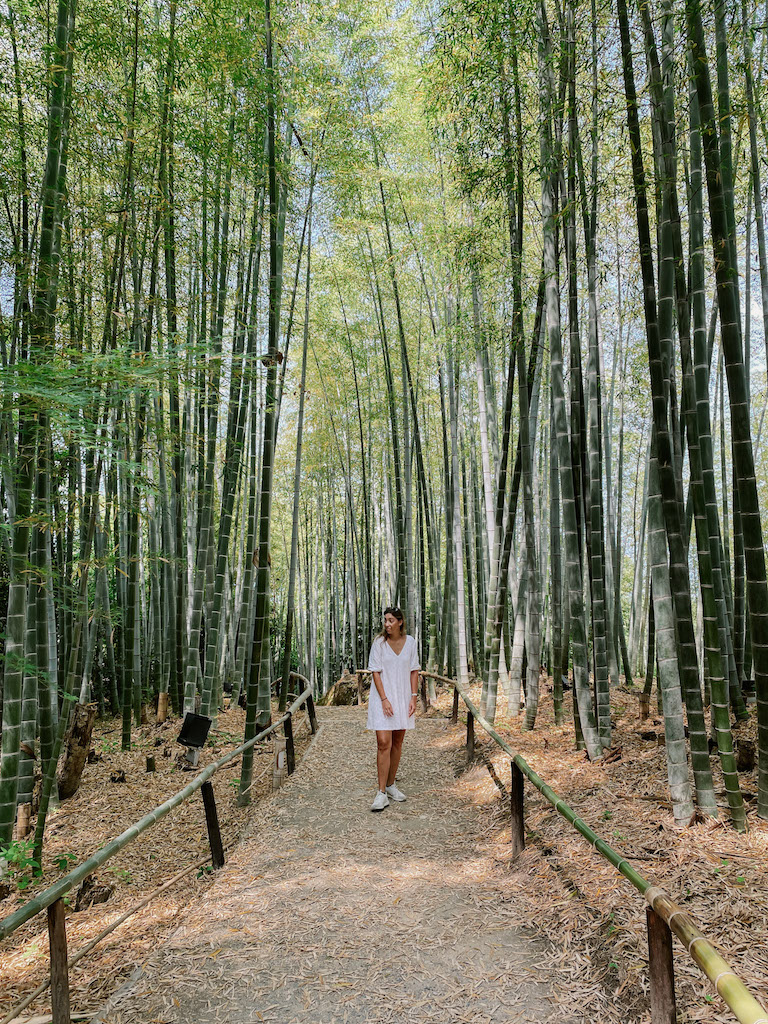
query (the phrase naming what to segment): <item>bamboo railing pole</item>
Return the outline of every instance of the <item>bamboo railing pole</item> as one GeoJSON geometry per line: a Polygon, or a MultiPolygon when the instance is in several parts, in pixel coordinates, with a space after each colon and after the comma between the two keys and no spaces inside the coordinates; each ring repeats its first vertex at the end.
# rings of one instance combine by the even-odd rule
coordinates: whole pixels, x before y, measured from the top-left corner
{"type": "Polygon", "coordinates": [[[307,713],[310,725],[311,732],[314,736],[317,732],[318,727],[317,722],[317,718],[314,700],[311,694],[310,694],[307,700],[307,713]]]}
{"type": "Polygon", "coordinates": [[[284,723],[284,732],[286,743],[287,772],[290,776],[295,770],[295,750],[292,720],[292,716],[288,714],[284,723]]]}
{"type": "Polygon", "coordinates": [[[202,795],[213,868],[220,869],[225,863],[222,841],[213,787],[210,781],[206,781],[201,788],[202,795]]]}
{"type": "MultiPolygon", "coordinates": [[[[128,919],[148,904],[160,894],[172,886],[182,878],[205,865],[211,860],[209,856],[186,867],[127,910],[89,941],[68,959],[67,966],[69,970],[88,954],[95,946],[115,930],[128,919]]],[[[13,1006],[4,1017],[0,1020],[0,1024],[10,1024],[29,1006],[41,995],[47,990],[51,983],[50,975],[47,979],[21,1001],[13,1006]]]]}
{"type": "MultiPolygon", "coordinates": [[[[507,742],[482,715],[457,680],[444,680],[455,688],[476,720],[511,758],[523,774],[564,818],[643,895],[647,903],[681,941],[699,967],[712,983],[717,991],[742,1024],[768,1024],[768,1014],[696,925],[688,913],[678,906],[664,890],[648,881],[616,850],[598,836],[554,790],[541,779],[520,754],[516,753],[507,742]]],[[[426,676],[443,679],[425,671],[426,676]]]]}
{"type": "Polygon", "coordinates": [[[649,961],[651,1017],[652,1024],[676,1024],[676,1006],[674,986],[674,973],[671,929],[668,924],[648,905],[646,909],[649,961]]]}
{"type": "Polygon", "coordinates": [[[524,813],[524,775],[513,759],[511,767],[510,804],[512,823],[511,833],[512,859],[516,860],[524,850],[525,844],[524,813]]]}
{"type": "Polygon", "coordinates": [[[253,737],[207,767],[186,786],[163,803],[157,806],[86,860],[43,892],[13,913],[0,921],[0,940],[5,939],[18,928],[53,903],[158,821],[188,799],[224,765],[278,729],[311,695],[311,688],[307,687],[291,705],[286,714],[253,737]]]}

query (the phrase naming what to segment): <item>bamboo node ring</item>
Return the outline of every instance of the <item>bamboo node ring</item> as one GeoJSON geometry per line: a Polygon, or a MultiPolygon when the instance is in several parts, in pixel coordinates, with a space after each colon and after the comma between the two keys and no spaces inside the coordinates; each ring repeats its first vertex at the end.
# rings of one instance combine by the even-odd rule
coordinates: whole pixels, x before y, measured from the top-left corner
{"type": "Polygon", "coordinates": [[[663,890],[657,886],[649,886],[644,893],[647,902],[653,907],[654,901],[660,896],[665,895],[663,890]]]}
{"type": "Polygon", "coordinates": [[[718,975],[714,981],[714,985],[717,991],[719,992],[718,986],[721,979],[726,976],[730,975],[731,976],[736,977],[735,973],[731,970],[727,970],[722,972],[718,975]]]}
{"type": "MultiPolygon", "coordinates": [[[[672,923],[675,917],[679,915],[684,915],[685,912],[682,909],[678,908],[671,914],[667,920],[667,923],[671,929],[672,923]]],[[[696,938],[700,938],[702,936],[698,936],[691,941],[696,941],[696,938]]],[[[690,945],[689,948],[690,951],[690,945]]]]}

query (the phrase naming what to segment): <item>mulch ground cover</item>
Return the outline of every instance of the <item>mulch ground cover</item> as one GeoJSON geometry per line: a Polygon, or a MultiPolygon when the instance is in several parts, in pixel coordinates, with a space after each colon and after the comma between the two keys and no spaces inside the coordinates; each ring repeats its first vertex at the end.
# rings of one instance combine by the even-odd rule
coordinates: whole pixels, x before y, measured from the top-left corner
{"type": "MultiPolygon", "coordinates": [[[[618,688],[612,691],[613,744],[611,758],[594,764],[574,748],[570,698],[566,693],[563,725],[555,726],[551,693],[545,686],[535,730],[523,731],[523,717],[509,719],[502,701],[495,724],[509,742],[603,839],[622,852],[648,880],[662,886],[682,905],[763,1005],[768,1003],[768,823],[757,818],[754,799],[747,799],[747,832],[739,835],[730,824],[716,750],[711,759],[721,812],[718,819],[695,820],[683,830],[674,826],[668,797],[662,720],[656,713],[641,723],[637,695],[618,688]]],[[[601,998],[600,1024],[647,1022],[647,948],[644,900],[532,787],[526,786],[526,850],[511,870],[528,872],[525,917],[548,944],[552,961],[572,974],[575,993],[597,980],[607,998],[601,998]]],[[[67,925],[70,954],[78,950],[130,908],[187,867],[194,869],[117,928],[70,972],[73,1008],[87,1018],[177,925],[183,908],[211,884],[211,872],[194,866],[209,854],[201,799],[196,795],[99,870],[96,884],[112,890],[106,902],[76,912],[76,891],[70,892],[67,925]]],[[[96,760],[85,768],[81,790],[51,815],[46,840],[43,878],[20,890],[16,885],[29,875],[10,876],[11,891],[0,903],[0,916],[6,916],[189,781],[176,742],[180,721],[134,729],[133,750],[121,753],[119,721],[98,722],[93,744],[96,760]],[[156,772],[146,773],[146,754],[155,755],[156,772]]],[[[480,840],[500,865],[509,860],[509,766],[506,754],[478,727],[476,731],[477,758],[468,766],[456,737],[455,770],[486,822],[480,840]]],[[[48,964],[46,920],[42,914],[4,943],[0,955],[0,1019],[46,977],[48,964]]],[[[713,1023],[735,1019],[679,942],[674,941],[678,1021],[713,1023]]],[[[248,821],[249,810],[236,807],[237,762],[215,775],[214,786],[225,845],[236,844],[248,821]]],[[[200,769],[238,744],[243,731],[243,712],[235,707],[221,716],[200,761],[200,769]]],[[[273,749],[270,741],[256,748],[254,802],[271,790],[273,749]]],[[[451,693],[442,688],[428,716],[450,715],[451,693]]],[[[44,1020],[48,1001],[44,994],[22,1017],[44,1020]]],[[[737,730],[740,739],[756,739],[755,711],[737,730]]],[[[755,770],[742,773],[742,788],[749,798],[756,790],[755,770]]],[[[308,742],[308,728],[297,729],[298,757],[308,742]]]]}
{"type": "MultiPolygon", "coordinates": [[[[89,1017],[174,928],[184,907],[211,884],[210,854],[202,800],[198,792],[112,858],[88,881],[78,909],[78,888],[65,896],[68,948],[70,957],[125,913],[177,875],[190,870],[117,927],[69,972],[73,1019],[89,1017]],[[93,893],[109,896],[105,902],[87,906],[93,893]]],[[[176,741],[182,722],[175,717],[158,726],[153,720],[133,731],[131,751],[121,752],[121,721],[114,719],[97,720],[92,741],[92,757],[84,770],[79,791],[49,815],[44,846],[42,878],[33,879],[30,870],[21,866],[2,879],[7,892],[0,901],[0,918],[6,917],[191,781],[198,772],[242,742],[245,712],[237,706],[220,714],[195,769],[184,761],[184,749],[176,741]],[[147,755],[155,757],[155,772],[147,772],[147,755]]],[[[0,1021],[48,976],[48,943],[46,914],[39,914],[0,945],[0,1021]]],[[[238,757],[218,771],[212,778],[224,846],[230,849],[238,840],[249,820],[249,808],[236,806],[240,761],[238,757]]],[[[271,737],[255,746],[252,797],[254,803],[271,790],[274,752],[271,737]]],[[[298,762],[311,737],[305,715],[300,711],[294,726],[298,762]]],[[[19,1020],[47,1020],[50,1008],[47,992],[20,1016],[19,1020]]]]}
{"type": "MultiPolygon", "coordinates": [[[[583,751],[575,751],[571,699],[566,692],[563,725],[555,726],[550,683],[544,688],[534,731],[523,731],[524,716],[509,719],[502,702],[494,724],[506,739],[598,835],[620,851],[649,881],[661,886],[688,911],[711,942],[765,1007],[768,1003],[768,825],[756,816],[756,770],[740,775],[747,808],[747,833],[738,834],[730,823],[717,753],[711,759],[720,816],[696,821],[681,829],[674,826],[668,795],[663,727],[653,696],[650,718],[640,722],[638,695],[619,688],[612,690],[613,742],[609,759],[591,764],[583,751]]],[[[525,785],[527,848],[515,866],[531,873],[527,913],[539,933],[546,936],[560,965],[570,963],[575,981],[588,970],[612,996],[617,1015],[606,1009],[605,1022],[647,1021],[648,968],[644,899],[529,785],[525,785]]],[[[476,725],[477,757],[468,767],[462,752],[456,764],[487,816],[486,841],[500,860],[509,859],[509,764],[507,755],[476,725]]],[[[733,1022],[733,1015],[677,939],[673,939],[679,1022],[733,1022]]],[[[757,738],[755,707],[750,707],[751,719],[734,730],[740,740],[757,738]]],[[[429,714],[450,715],[451,693],[442,688],[429,714]]],[[[480,686],[472,687],[472,695],[479,705],[480,686]]]]}

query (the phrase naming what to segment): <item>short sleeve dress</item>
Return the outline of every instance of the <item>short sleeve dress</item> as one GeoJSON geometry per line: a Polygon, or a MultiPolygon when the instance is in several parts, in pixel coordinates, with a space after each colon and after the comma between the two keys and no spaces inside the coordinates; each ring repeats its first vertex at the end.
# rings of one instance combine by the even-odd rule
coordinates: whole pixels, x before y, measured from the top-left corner
{"type": "Polygon", "coordinates": [[[394,714],[390,718],[384,714],[381,701],[376,687],[372,684],[369,696],[367,726],[367,730],[397,730],[415,728],[415,716],[408,716],[408,710],[411,694],[410,673],[420,669],[417,643],[414,637],[408,635],[400,654],[396,654],[384,637],[376,637],[371,648],[368,669],[380,673],[386,697],[390,700],[394,714]]]}

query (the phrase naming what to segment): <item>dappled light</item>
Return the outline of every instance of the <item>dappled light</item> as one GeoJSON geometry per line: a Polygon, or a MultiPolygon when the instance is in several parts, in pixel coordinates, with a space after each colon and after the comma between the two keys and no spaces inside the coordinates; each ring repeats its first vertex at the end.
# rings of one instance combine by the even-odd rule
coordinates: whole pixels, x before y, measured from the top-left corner
{"type": "Polygon", "coordinates": [[[742,1024],[765,1021],[768,824],[768,323],[766,9],[755,0],[590,0],[325,0],[2,1],[0,8],[0,933],[0,1024],[50,1007],[55,1024],[96,1011],[141,962],[148,1010],[115,1002],[115,1021],[227,1020],[227,1024],[429,1024],[589,1019],[603,1024],[720,1023],[726,1004],[742,1024]],[[207,981],[174,1002],[198,971],[207,981]],[[755,997],[723,965],[730,956],[755,997]],[[328,734],[316,737],[315,701],[328,734]]]}

